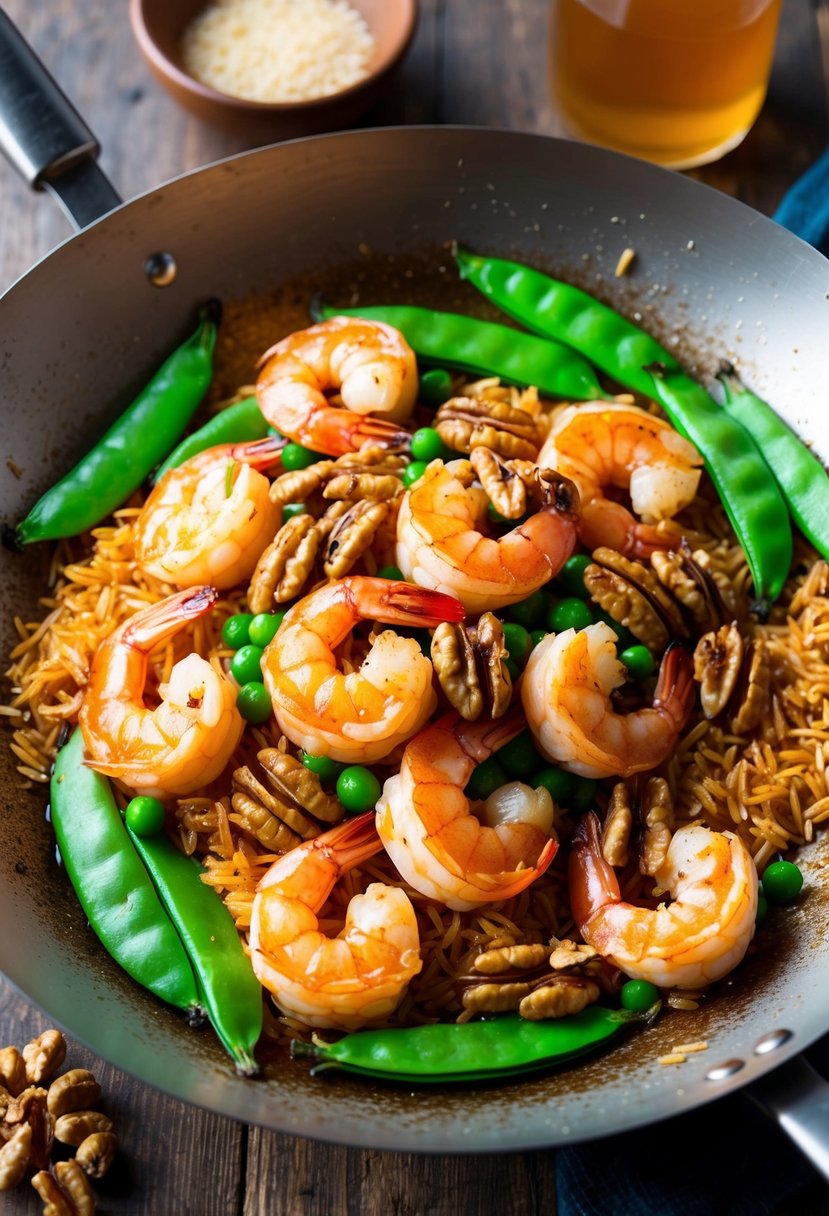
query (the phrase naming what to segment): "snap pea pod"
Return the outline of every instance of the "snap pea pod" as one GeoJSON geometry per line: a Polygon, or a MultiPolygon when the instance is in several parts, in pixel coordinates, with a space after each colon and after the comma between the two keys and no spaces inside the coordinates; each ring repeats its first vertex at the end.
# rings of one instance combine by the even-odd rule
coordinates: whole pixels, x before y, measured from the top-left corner
{"type": "Polygon", "coordinates": [[[253,1051],[262,1031],[263,1015],[262,991],[243,948],[231,915],[216,893],[201,881],[202,866],[179,852],[163,832],[138,836],[127,827],[127,831],[180,937],[196,975],[200,998],[216,1033],[235,1062],[238,1072],[253,1076],[258,1070],[253,1051]]]}
{"type": "Polygon", "coordinates": [[[167,454],[180,437],[209,386],[220,306],[216,300],[203,307],[196,332],[170,355],[143,390],[78,464],[40,498],[26,517],[13,530],[17,545],[77,535],[100,522],[128,498],[167,454]]]}
{"type": "Polygon", "coordinates": [[[725,409],[752,434],[760,446],[767,463],[778,483],[794,519],[803,534],[825,559],[829,560],[829,476],[826,469],[797,435],[767,403],[744,385],[730,363],[723,363],[718,377],[724,388],[725,409]]]}
{"type": "Polygon", "coordinates": [[[658,1011],[658,1005],[644,1013],[590,1005],[576,1015],[544,1021],[529,1021],[513,1013],[485,1020],[464,1023],[434,1024],[399,1029],[367,1030],[348,1034],[336,1042],[326,1043],[316,1039],[310,1044],[297,1040],[292,1043],[292,1055],[318,1061],[312,1069],[313,1074],[335,1068],[369,1078],[415,1083],[440,1083],[501,1079],[565,1062],[607,1042],[627,1025],[651,1019],[658,1011]]]}
{"type": "Polygon", "coordinates": [[[190,458],[211,447],[226,443],[240,443],[264,438],[268,434],[269,424],[262,414],[255,397],[248,397],[227,407],[211,418],[200,428],[184,438],[161,464],[153,475],[153,481],[157,482],[169,468],[177,467],[190,458]]]}
{"type": "Polygon", "coordinates": [[[178,934],[161,903],[148,874],[131,843],[107,778],[83,764],[83,739],[78,728],[57,755],[51,783],[51,817],[63,865],[90,924],[110,955],[140,984],[165,1001],[190,1012],[197,1008],[199,999],[193,970],[178,934]]]}
{"type": "Polygon", "coordinates": [[[658,401],[676,428],[698,448],[746,556],[755,586],[757,614],[762,615],[781,592],[791,563],[792,549],[791,525],[786,504],[756,442],[742,424],[720,408],[707,392],[684,372],[677,360],[656,340],[609,307],[578,288],[556,280],[528,266],[496,258],[480,257],[458,246],[456,256],[460,274],[508,314],[532,330],[571,345],[619,383],[658,401]]]}
{"type": "Polygon", "coordinates": [[[401,331],[419,359],[456,368],[482,376],[498,376],[505,381],[522,386],[534,385],[543,393],[574,400],[593,400],[607,397],[590,363],[576,352],[558,342],[528,334],[508,326],[460,314],[443,312],[407,305],[379,305],[338,309],[314,300],[311,310],[315,320],[322,320],[338,315],[351,315],[384,322],[401,331]]]}

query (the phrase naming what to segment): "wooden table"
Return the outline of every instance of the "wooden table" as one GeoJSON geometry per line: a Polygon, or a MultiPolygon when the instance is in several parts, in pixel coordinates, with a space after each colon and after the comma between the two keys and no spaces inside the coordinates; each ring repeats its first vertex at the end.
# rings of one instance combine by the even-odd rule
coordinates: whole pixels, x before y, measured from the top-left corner
{"type": "MultiPolygon", "coordinates": [[[[124,1150],[102,1194],[101,1209],[116,1216],[195,1214],[303,1216],[389,1216],[451,1216],[552,1214],[556,1208],[552,1153],[536,1152],[499,1157],[424,1157],[337,1148],[247,1127],[179,1103],[146,1087],[72,1043],[69,1063],[91,1068],[103,1086],[106,1105],[118,1124],[124,1150]]],[[[243,142],[207,129],[180,111],[149,77],[131,39],[124,5],[101,0],[6,0],[5,8],[90,124],[103,145],[102,166],[126,199],[168,178],[244,148],[243,142]]],[[[416,40],[389,99],[368,118],[367,125],[447,122],[477,124],[559,134],[562,128],[546,89],[546,2],[542,0],[423,0],[416,40]]],[[[756,125],[741,147],[717,164],[695,171],[694,176],[768,213],[826,144],[829,89],[829,9],[823,0],[785,0],[778,49],[768,100],[756,125]]],[[[65,220],[46,198],[33,198],[6,166],[0,167],[0,288],[4,288],[70,233],[65,220]]],[[[0,978],[0,1043],[21,1045],[48,1025],[45,1018],[0,978]]],[[[1,1209],[10,1216],[42,1211],[31,1187],[4,1194],[1,1209]]],[[[820,1187],[800,1216],[829,1212],[829,1189],[820,1187]]]]}

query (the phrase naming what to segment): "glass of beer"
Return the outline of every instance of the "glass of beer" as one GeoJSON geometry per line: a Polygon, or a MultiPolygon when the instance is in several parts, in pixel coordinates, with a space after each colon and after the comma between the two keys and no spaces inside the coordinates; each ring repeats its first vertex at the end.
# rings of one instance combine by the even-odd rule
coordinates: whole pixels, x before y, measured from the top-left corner
{"type": "Polygon", "coordinates": [[[691,167],[716,159],[739,144],[758,115],[765,98],[782,0],[552,0],[550,46],[552,88],[565,123],[572,135],[677,169],[691,167]]]}

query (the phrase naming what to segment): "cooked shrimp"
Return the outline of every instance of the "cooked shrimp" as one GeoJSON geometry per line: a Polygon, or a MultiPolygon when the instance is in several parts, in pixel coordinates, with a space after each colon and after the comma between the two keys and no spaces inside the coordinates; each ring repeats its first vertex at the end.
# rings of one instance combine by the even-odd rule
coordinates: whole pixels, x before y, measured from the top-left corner
{"type": "Polygon", "coordinates": [[[530,518],[499,538],[486,536],[480,530],[486,517],[488,499],[481,488],[466,483],[467,462],[444,463],[435,460],[403,497],[397,528],[397,565],[414,583],[456,595],[470,612],[477,613],[509,605],[526,598],[556,574],[574,550],[577,538],[578,498],[571,481],[554,475],[552,481],[539,477],[543,506],[530,518]]]}
{"type": "Polygon", "coordinates": [[[663,657],[652,706],[622,715],[614,711],[609,694],[625,681],[625,668],[616,655],[616,634],[607,624],[600,622],[578,631],[571,629],[545,637],[532,651],[521,682],[521,697],[529,726],[541,750],[548,758],[574,772],[589,777],[625,776],[655,768],[671,753],[691,711],[694,697],[693,662],[690,653],[678,644],[671,644],[663,657]]]}
{"type": "Polygon", "coordinates": [[[411,436],[396,424],[406,421],[414,408],[418,386],[415,355],[400,332],[382,322],[339,315],[284,338],[262,357],[256,391],[262,413],[279,432],[299,444],[333,457],[359,450],[366,441],[391,447],[407,443],[411,436]],[[332,407],[325,394],[331,390],[339,390],[344,408],[332,407]],[[379,413],[382,418],[364,416],[379,413]]]}
{"type": "Polygon", "coordinates": [[[456,714],[446,714],[411,740],[405,749],[399,773],[386,781],[377,808],[377,828],[386,850],[405,881],[416,890],[452,909],[465,910],[513,896],[526,888],[547,869],[558,848],[558,841],[535,822],[509,819],[494,826],[485,825],[472,812],[464,790],[475,767],[521,730],[524,718],[514,712],[496,722],[486,719],[469,725],[456,714]]]}
{"type": "Polygon", "coordinates": [[[253,902],[250,932],[251,963],[258,979],[275,997],[282,1011],[313,1027],[351,1030],[388,1016],[396,1008],[412,977],[421,970],[419,934],[412,902],[401,889],[376,882],[350,900],[343,930],[333,939],[321,932],[317,915],[342,874],[382,850],[371,811],[298,846],[275,861],[260,882],[253,902]]]}
{"type": "Polygon", "coordinates": [[[244,723],[236,707],[236,689],[214,666],[193,652],[174,665],[168,682],[159,686],[160,705],[151,710],[143,702],[150,652],[210,610],[219,596],[212,586],[184,590],[140,611],[120,626],[97,648],[78,718],[91,768],[123,781],[134,790],[161,798],[192,793],[219,777],[239,741],[244,723]]]}
{"type": "Polygon", "coordinates": [[[165,473],[147,499],[135,525],[135,558],[143,571],[182,588],[208,583],[220,589],[229,588],[249,578],[263,549],[272,540],[280,520],[280,508],[269,500],[270,481],[258,469],[278,464],[284,440],[274,437],[243,444],[223,444],[206,450],[165,473]]]}
{"type": "Polygon", "coordinates": [[[669,423],[631,404],[596,402],[568,407],[558,415],[537,459],[540,466],[553,468],[576,483],[581,501],[580,539],[589,550],[605,545],[632,556],[647,557],[656,549],[669,547],[676,539],[675,533],[654,527],[657,522],[671,519],[694,499],[700,479],[702,460],[695,447],[675,431],[669,423]],[[603,493],[608,486],[629,491],[633,513],[603,493]]]}
{"type": "Polygon", "coordinates": [[[262,659],[263,675],[280,729],[289,739],[312,754],[322,754],[346,763],[371,763],[389,754],[395,747],[419,730],[437,705],[432,685],[433,668],[417,641],[386,630],[379,634],[359,670],[343,673],[333,652],[360,620],[371,620],[406,626],[433,626],[444,620],[458,622],[464,617],[462,605],[454,598],[397,581],[354,575],[318,588],[291,608],[262,659]]]}
{"type": "Polygon", "coordinates": [[[754,933],[759,885],[755,865],[743,841],[731,832],[715,832],[699,824],[682,827],[673,835],[665,861],[654,876],[659,887],[670,893],[670,903],[653,908],[638,907],[623,901],[615,872],[602,856],[598,818],[592,813],[582,818],[575,835],[569,861],[570,898],[573,915],[585,941],[627,975],[662,987],[701,988],[724,976],[742,960],[754,933]]]}

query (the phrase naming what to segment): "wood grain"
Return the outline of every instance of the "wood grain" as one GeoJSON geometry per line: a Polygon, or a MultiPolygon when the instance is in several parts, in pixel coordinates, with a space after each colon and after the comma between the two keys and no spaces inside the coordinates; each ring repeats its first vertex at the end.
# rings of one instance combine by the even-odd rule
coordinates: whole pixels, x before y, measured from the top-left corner
{"type": "MultiPolygon", "coordinates": [[[[554,1157],[546,1151],[497,1157],[426,1157],[344,1149],[241,1126],[152,1092],[72,1043],[69,1063],[91,1068],[103,1086],[103,1104],[118,1125],[124,1148],[112,1174],[101,1187],[101,1210],[116,1216],[256,1216],[459,1216],[498,1212],[499,1216],[553,1216],[555,1209],[554,1157]]],[[[123,197],[128,199],[168,178],[244,149],[244,141],[212,131],[178,109],[147,73],[133,43],[124,6],[101,0],[6,0],[7,11],[86,118],[102,144],[101,164],[123,197]]],[[[452,122],[558,134],[564,129],[547,90],[547,5],[541,0],[423,0],[416,40],[388,99],[365,118],[365,124],[452,122]]],[[[825,2],[785,0],[778,52],[768,100],[759,121],[742,146],[717,164],[694,172],[694,176],[770,213],[788,186],[825,146],[828,87],[821,66],[829,63],[829,22],[825,2]]],[[[70,233],[67,223],[45,198],[34,198],[6,167],[0,173],[0,288],[4,288],[70,233]]],[[[0,982],[0,1044],[22,1044],[46,1027],[45,1019],[4,982],[0,982]]],[[[41,1212],[35,1193],[26,1186],[4,1197],[2,1210],[10,1216],[41,1212]]],[[[821,1185],[800,1209],[801,1216],[829,1211],[829,1192],[821,1185]]]]}

